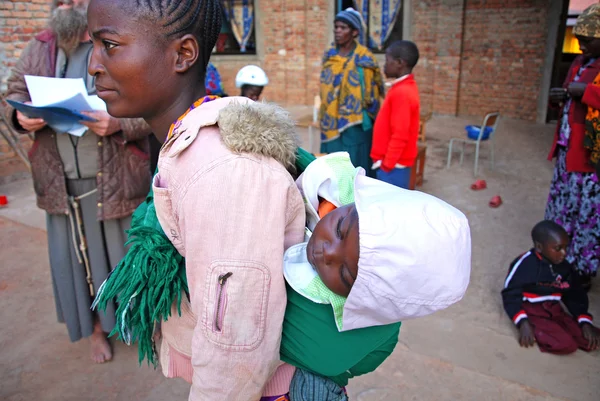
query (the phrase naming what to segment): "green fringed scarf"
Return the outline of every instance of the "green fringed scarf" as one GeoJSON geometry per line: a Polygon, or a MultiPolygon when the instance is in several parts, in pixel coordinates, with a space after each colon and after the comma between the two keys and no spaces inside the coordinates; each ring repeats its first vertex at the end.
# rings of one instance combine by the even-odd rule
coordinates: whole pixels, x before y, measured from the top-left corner
{"type": "MultiPolygon", "coordinates": [[[[109,336],[118,335],[118,339],[129,345],[138,342],[138,357],[140,365],[145,358],[156,367],[158,362],[153,337],[155,326],[170,317],[173,300],[177,301],[178,312],[181,316],[181,306],[182,294],[189,296],[185,267],[185,260],[171,243],[160,226],[154,206],[152,188],[144,201],[135,211],[132,216],[131,229],[127,231],[128,239],[126,243],[130,248],[125,256],[100,287],[91,309],[106,310],[107,304],[113,300],[118,301],[115,326],[109,336]]],[[[296,169],[300,174],[315,159],[313,155],[299,147],[296,156],[296,169]]]]}

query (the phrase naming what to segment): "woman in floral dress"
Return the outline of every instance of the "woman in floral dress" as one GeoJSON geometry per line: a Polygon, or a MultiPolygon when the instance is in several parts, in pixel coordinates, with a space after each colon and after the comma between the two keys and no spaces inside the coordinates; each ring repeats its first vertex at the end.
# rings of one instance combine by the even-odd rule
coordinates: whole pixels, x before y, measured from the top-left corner
{"type": "Polygon", "coordinates": [[[590,160],[590,150],[584,145],[586,134],[586,114],[600,110],[600,86],[592,84],[600,73],[600,4],[594,4],[581,14],[573,30],[578,39],[583,54],[575,59],[562,88],[552,88],[550,94],[552,102],[561,106],[562,110],[549,159],[557,158],[545,215],[546,219],[555,221],[566,229],[571,238],[567,259],[578,269],[584,283],[588,288],[600,265],[600,184],[593,165],[590,160]]]}

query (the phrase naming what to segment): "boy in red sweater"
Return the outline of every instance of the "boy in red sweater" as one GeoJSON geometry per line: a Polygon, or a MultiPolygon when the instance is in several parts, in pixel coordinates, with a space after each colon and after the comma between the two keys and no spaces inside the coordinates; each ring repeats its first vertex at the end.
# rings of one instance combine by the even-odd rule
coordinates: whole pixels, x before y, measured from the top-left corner
{"type": "Polygon", "coordinates": [[[418,151],[417,145],[420,117],[420,104],[418,88],[412,72],[413,67],[417,64],[419,53],[417,46],[411,41],[395,41],[386,49],[384,72],[388,78],[395,78],[379,112],[374,127],[372,150],[370,155],[374,163],[372,168],[376,171],[376,178],[402,188],[408,189],[410,178],[410,168],[414,165],[418,151]]]}

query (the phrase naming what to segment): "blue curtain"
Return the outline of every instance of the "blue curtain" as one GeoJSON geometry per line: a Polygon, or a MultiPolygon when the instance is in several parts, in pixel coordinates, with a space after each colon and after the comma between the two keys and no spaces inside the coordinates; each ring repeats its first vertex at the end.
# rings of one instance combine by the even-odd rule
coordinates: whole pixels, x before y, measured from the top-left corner
{"type": "Polygon", "coordinates": [[[241,52],[245,52],[254,27],[254,0],[222,0],[222,4],[224,8],[227,21],[230,23],[233,34],[240,47],[241,52]]]}
{"type": "Polygon", "coordinates": [[[221,77],[217,69],[213,64],[209,62],[206,73],[205,84],[206,94],[209,95],[224,96],[224,91],[222,83],[221,77]]]}
{"type": "Polygon", "coordinates": [[[384,43],[389,37],[400,13],[402,2],[401,0],[354,0],[355,7],[361,14],[364,21],[366,21],[369,28],[368,47],[374,49],[383,49],[384,43]]]}

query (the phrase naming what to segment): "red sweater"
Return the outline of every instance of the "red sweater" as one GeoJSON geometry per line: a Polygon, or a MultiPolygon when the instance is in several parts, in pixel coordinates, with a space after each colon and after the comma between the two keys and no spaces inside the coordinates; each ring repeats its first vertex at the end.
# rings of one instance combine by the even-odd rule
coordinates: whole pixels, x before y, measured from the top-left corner
{"type": "Polygon", "coordinates": [[[414,77],[411,73],[401,81],[394,84],[389,91],[377,116],[374,128],[372,149],[370,155],[374,162],[382,160],[382,170],[389,172],[395,168],[397,163],[407,167],[413,166],[418,152],[417,146],[420,117],[420,104],[418,88],[414,77]]]}

